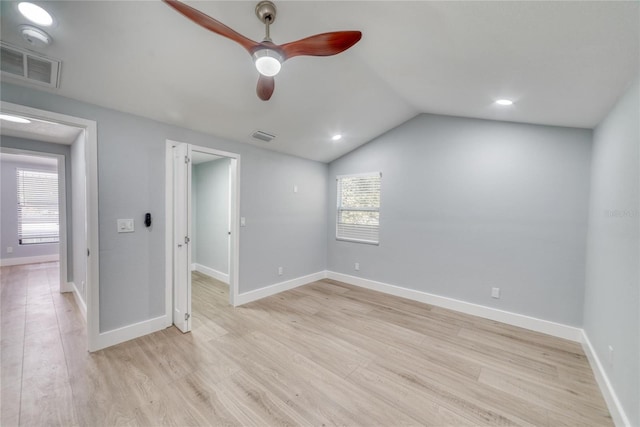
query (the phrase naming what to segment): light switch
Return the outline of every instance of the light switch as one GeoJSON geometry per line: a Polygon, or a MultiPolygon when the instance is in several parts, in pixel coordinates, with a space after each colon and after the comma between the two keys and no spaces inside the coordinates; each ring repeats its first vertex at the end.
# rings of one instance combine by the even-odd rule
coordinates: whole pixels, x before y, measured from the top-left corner
{"type": "Polygon", "coordinates": [[[240,220],[240,226],[243,227],[247,224],[246,223],[245,217],[241,217],[240,220]]]}
{"type": "Polygon", "coordinates": [[[117,227],[118,233],[123,233],[134,232],[134,220],[132,219],[118,219],[117,222],[117,227]]]}

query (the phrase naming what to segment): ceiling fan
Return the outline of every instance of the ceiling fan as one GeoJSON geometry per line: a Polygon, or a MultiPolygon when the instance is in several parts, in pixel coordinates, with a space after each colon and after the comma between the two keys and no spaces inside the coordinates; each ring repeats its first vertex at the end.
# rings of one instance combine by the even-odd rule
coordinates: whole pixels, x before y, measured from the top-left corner
{"type": "Polygon", "coordinates": [[[254,60],[255,66],[260,74],[256,90],[259,98],[265,101],[271,99],[275,86],[274,77],[279,71],[283,62],[295,56],[331,56],[347,50],[360,40],[362,35],[360,31],[341,31],[318,34],[296,41],[280,45],[274,44],[271,39],[269,30],[276,17],[276,7],[271,1],[260,1],[257,5],[255,11],[258,17],[265,25],[266,35],[262,42],[256,42],[242,35],[211,17],[177,0],[162,0],[183,15],[197,24],[213,32],[235,41],[248,51],[254,60]]]}

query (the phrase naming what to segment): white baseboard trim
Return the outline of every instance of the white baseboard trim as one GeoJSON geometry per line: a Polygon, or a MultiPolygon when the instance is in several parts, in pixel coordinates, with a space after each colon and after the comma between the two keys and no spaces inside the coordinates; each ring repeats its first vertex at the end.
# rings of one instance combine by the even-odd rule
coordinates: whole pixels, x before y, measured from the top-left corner
{"type": "Polygon", "coordinates": [[[216,270],[197,263],[193,263],[192,266],[192,271],[197,271],[208,276],[209,276],[226,284],[229,285],[229,275],[216,270]]]}
{"type": "Polygon", "coordinates": [[[109,331],[100,333],[97,338],[95,348],[91,351],[96,351],[108,347],[158,331],[166,328],[167,323],[166,314],[158,317],[109,331]]]}
{"type": "Polygon", "coordinates": [[[599,387],[607,404],[610,413],[616,427],[630,427],[631,424],[613,388],[604,368],[585,331],[583,331],[581,344],[588,359],[599,387]]]}
{"type": "Polygon", "coordinates": [[[358,277],[335,272],[327,271],[327,278],[347,283],[353,285],[393,295],[433,305],[484,318],[543,333],[581,343],[583,329],[536,318],[450,298],[388,284],[358,277]]]}
{"type": "Polygon", "coordinates": [[[239,306],[254,301],[288,290],[326,278],[326,271],[319,272],[282,282],[278,283],[255,290],[239,294],[235,301],[235,306],[239,306]]]}
{"type": "Polygon", "coordinates": [[[59,261],[59,255],[57,252],[56,254],[44,255],[27,257],[7,258],[0,260],[0,267],[9,266],[30,264],[48,262],[59,261]]]}
{"type": "Polygon", "coordinates": [[[61,283],[60,290],[61,293],[72,292],[74,291],[74,286],[75,286],[74,282],[64,282],[66,283],[62,284],[61,283]]]}
{"type": "Polygon", "coordinates": [[[87,320],[87,308],[85,303],[81,296],[79,291],[77,287],[74,282],[69,282],[67,285],[71,287],[75,301],[80,309],[82,314],[85,321],[87,320]]]}

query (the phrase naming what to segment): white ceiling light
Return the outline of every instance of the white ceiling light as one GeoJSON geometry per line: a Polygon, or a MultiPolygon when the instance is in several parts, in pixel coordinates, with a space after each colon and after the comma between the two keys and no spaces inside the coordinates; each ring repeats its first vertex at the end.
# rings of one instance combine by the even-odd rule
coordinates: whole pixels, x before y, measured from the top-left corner
{"type": "Polygon", "coordinates": [[[15,116],[6,114],[0,114],[0,120],[5,120],[11,122],[25,124],[31,123],[31,121],[27,119],[20,117],[15,116]]]}
{"type": "Polygon", "coordinates": [[[270,49],[263,49],[256,51],[253,55],[254,59],[256,68],[260,74],[265,76],[270,77],[274,76],[278,74],[281,68],[282,58],[280,54],[274,50],[270,49]]]}
{"type": "Polygon", "coordinates": [[[342,137],[342,135],[340,134],[336,134],[330,138],[334,141],[337,141],[341,139],[342,137]]]}
{"type": "Polygon", "coordinates": [[[502,106],[509,106],[513,105],[513,101],[508,99],[498,99],[500,100],[496,100],[495,103],[502,106]]]}
{"type": "Polygon", "coordinates": [[[39,6],[29,2],[22,2],[18,4],[18,8],[22,15],[34,23],[39,25],[46,26],[51,26],[53,22],[53,18],[46,10],[39,6]]]}
{"type": "Polygon", "coordinates": [[[33,26],[24,25],[19,28],[24,39],[30,44],[34,46],[47,46],[52,42],[52,38],[45,32],[33,26]]]}

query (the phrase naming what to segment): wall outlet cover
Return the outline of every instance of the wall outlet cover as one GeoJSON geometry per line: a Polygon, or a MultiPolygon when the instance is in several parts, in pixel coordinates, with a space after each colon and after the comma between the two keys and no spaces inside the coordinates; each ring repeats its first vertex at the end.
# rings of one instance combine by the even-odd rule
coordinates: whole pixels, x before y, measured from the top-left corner
{"type": "Polygon", "coordinates": [[[491,290],[491,294],[492,298],[500,299],[500,288],[494,287],[491,290]]]}
{"type": "Polygon", "coordinates": [[[134,220],[132,219],[118,219],[117,222],[117,229],[118,233],[123,233],[134,232],[134,220]]]}

